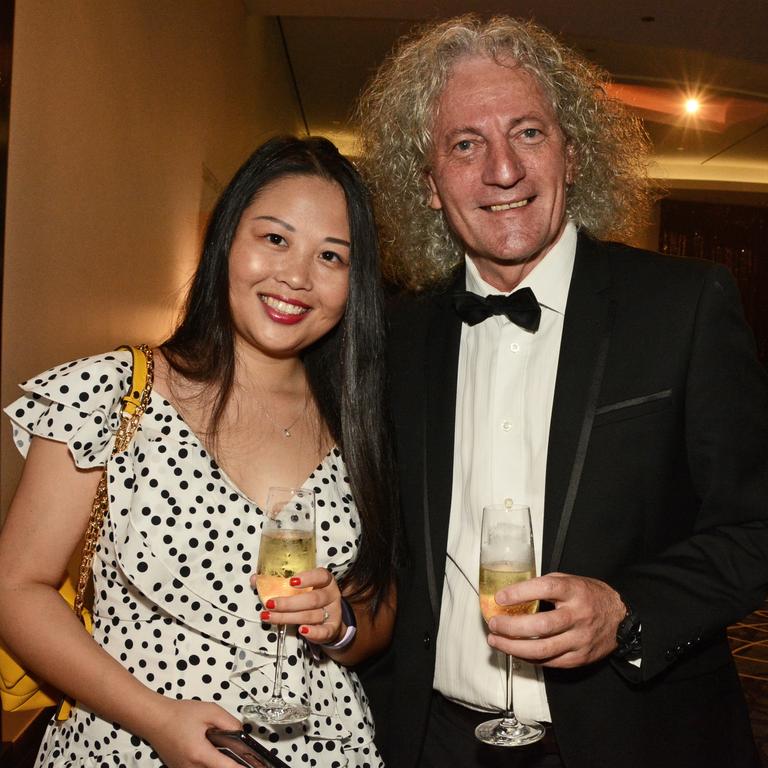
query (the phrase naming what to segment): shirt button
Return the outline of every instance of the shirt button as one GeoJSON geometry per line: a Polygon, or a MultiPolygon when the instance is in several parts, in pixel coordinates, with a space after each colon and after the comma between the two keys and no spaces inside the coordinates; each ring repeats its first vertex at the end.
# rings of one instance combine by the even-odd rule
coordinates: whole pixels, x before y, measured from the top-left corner
{"type": "Polygon", "coordinates": [[[504,421],[503,423],[502,421],[502,429],[506,432],[507,432],[511,431],[513,427],[512,423],[508,421],[504,421]]]}
{"type": "Polygon", "coordinates": [[[510,349],[513,353],[517,353],[520,349],[520,345],[518,343],[514,342],[510,344],[510,349]]]}

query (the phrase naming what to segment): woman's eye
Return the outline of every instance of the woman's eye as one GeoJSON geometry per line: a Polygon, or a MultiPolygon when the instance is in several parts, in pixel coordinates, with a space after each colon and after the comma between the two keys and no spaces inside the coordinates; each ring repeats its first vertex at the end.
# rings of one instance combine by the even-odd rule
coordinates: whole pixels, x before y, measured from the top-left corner
{"type": "Polygon", "coordinates": [[[343,263],[343,260],[339,254],[335,252],[331,251],[323,251],[320,255],[321,259],[328,262],[339,261],[337,262],[343,263]]]}
{"type": "Polygon", "coordinates": [[[281,245],[286,242],[284,237],[278,234],[274,233],[268,233],[265,238],[271,243],[275,245],[281,245]]]}

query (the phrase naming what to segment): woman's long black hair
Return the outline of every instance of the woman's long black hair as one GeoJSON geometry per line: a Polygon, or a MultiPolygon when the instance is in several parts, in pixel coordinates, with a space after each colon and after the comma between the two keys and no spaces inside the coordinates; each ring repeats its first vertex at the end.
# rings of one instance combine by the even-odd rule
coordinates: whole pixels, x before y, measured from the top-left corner
{"type": "Polygon", "coordinates": [[[344,582],[353,588],[352,596],[372,597],[377,605],[393,576],[396,528],[396,483],[384,401],[384,321],[378,259],[378,240],[367,189],[352,164],[327,139],[280,136],[266,142],[242,165],[219,199],[207,227],[202,256],[188,295],[184,315],[174,334],[160,346],[173,369],[192,380],[204,382],[216,391],[207,431],[213,434],[232,392],[235,369],[234,331],[229,300],[229,253],[242,213],[267,184],[287,176],[316,176],[339,184],[345,193],[351,241],[349,291],[345,313],[339,325],[302,354],[310,387],[329,432],[343,453],[352,492],[361,518],[362,534],[358,555],[344,582]]]}

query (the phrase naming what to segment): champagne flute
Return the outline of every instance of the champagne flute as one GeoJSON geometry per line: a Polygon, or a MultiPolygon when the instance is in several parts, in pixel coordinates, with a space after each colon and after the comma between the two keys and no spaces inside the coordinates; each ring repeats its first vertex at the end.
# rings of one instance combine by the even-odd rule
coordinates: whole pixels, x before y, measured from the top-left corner
{"type": "MultiPolygon", "coordinates": [[[[518,604],[501,606],[495,602],[495,593],[506,586],[532,578],[536,574],[530,513],[528,506],[514,504],[507,499],[504,504],[487,506],[483,508],[480,561],[479,596],[482,614],[487,623],[495,615],[515,615],[535,613],[538,609],[538,600],[518,604]]],[[[497,746],[524,746],[540,740],[544,735],[544,726],[537,722],[518,719],[513,710],[512,684],[513,658],[505,653],[506,673],[506,708],[500,717],[482,723],[475,728],[475,737],[485,743],[497,746]]]]}
{"type": "MultiPolygon", "coordinates": [[[[315,491],[302,488],[269,487],[265,518],[262,527],[256,578],[258,594],[263,605],[271,598],[294,595],[306,590],[290,586],[289,579],[297,573],[314,568],[316,555],[315,536],[315,491]]],[[[282,624],[278,626],[275,670],[272,694],[268,700],[243,706],[241,712],[259,722],[271,724],[289,724],[301,722],[309,716],[309,707],[299,703],[291,703],[282,698],[282,670],[286,625],[282,624]]]]}

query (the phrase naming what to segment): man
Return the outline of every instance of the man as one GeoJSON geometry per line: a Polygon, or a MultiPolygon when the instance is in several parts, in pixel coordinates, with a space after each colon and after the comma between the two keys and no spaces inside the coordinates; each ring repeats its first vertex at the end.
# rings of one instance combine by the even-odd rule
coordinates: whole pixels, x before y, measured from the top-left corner
{"type": "Polygon", "coordinates": [[[627,231],[650,198],[644,171],[648,145],[639,126],[604,95],[601,74],[537,26],[501,16],[486,23],[470,15],[434,25],[400,45],[374,78],[360,101],[365,166],[377,202],[389,276],[422,295],[398,300],[391,317],[392,405],[397,432],[407,557],[398,588],[398,618],[392,650],[364,676],[389,767],[503,765],[627,768],[758,766],[757,755],[724,628],[762,603],[768,580],[768,388],[729,273],[710,263],[664,257],[595,238],[627,231]],[[498,591],[496,601],[504,606],[539,599],[543,610],[534,615],[499,615],[483,628],[477,593],[481,507],[507,498],[531,507],[540,577],[498,591]],[[486,747],[474,739],[474,726],[505,705],[502,653],[522,661],[513,686],[517,715],[553,724],[538,745],[510,748],[486,747]],[[512,309],[466,295],[466,290],[482,296],[514,293],[512,309]]]}

